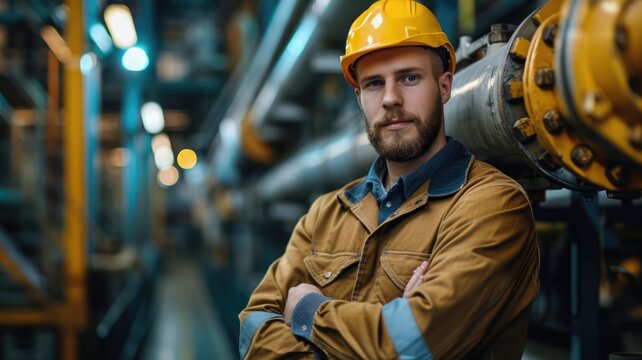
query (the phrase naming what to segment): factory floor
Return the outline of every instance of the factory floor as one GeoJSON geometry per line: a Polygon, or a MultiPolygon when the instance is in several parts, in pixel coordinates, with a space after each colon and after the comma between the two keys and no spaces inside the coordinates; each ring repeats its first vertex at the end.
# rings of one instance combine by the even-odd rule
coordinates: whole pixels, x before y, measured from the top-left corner
{"type": "Polygon", "coordinates": [[[146,360],[169,360],[234,359],[238,358],[236,349],[232,349],[228,342],[215,308],[208,292],[203,276],[194,262],[187,259],[174,259],[169,262],[167,267],[159,280],[154,298],[155,304],[154,320],[142,358],[146,360]]]}

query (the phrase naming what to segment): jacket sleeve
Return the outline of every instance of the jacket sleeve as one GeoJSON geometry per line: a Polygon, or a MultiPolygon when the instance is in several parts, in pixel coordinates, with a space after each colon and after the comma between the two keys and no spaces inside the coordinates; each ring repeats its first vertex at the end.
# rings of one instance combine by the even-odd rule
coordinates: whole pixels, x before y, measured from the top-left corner
{"type": "Polygon", "coordinates": [[[311,206],[309,213],[300,219],[294,230],[283,255],[272,264],[250,298],[247,307],[238,315],[241,323],[239,345],[240,359],[269,359],[280,358],[286,355],[296,358],[314,358],[315,354],[312,344],[305,340],[294,336],[289,326],[285,324],[282,316],[288,289],[301,283],[312,283],[302,259],[310,252],[310,235],[314,226],[317,210],[316,203],[311,206]]]}
{"type": "Polygon", "coordinates": [[[531,208],[524,191],[510,180],[470,190],[459,199],[442,220],[436,245],[430,257],[429,269],[424,276],[424,283],[415,289],[409,299],[398,298],[386,304],[351,302],[327,299],[311,293],[298,303],[293,313],[292,332],[310,340],[327,354],[337,358],[396,358],[407,359],[460,358],[481,346],[483,341],[502,329],[527,308],[537,293],[539,257],[531,208]]]}

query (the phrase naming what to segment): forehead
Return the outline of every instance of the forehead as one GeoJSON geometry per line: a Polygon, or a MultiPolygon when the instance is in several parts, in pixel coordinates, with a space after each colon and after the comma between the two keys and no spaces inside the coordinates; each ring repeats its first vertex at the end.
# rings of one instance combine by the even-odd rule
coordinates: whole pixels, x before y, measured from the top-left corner
{"type": "Polygon", "coordinates": [[[356,65],[357,73],[360,75],[382,72],[393,71],[406,68],[421,68],[427,71],[432,71],[433,64],[430,60],[430,51],[422,47],[416,46],[405,46],[378,50],[365,55],[359,59],[356,65]]]}

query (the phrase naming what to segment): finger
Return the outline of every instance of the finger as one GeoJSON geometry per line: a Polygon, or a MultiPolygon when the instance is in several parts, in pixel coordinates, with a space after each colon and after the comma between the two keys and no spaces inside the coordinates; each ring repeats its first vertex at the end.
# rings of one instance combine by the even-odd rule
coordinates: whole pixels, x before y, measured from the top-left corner
{"type": "Polygon", "coordinates": [[[413,271],[413,275],[405,287],[403,297],[405,298],[409,297],[413,289],[423,283],[423,275],[427,271],[428,267],[428,262],[424,261],[413,271]]]}
{"type": "Polygon", "coordinates": [[[409,287],[410,289],[414,287],[414,284],[418,281],[422,274],[420,267],[418,267],[413,270],[413,274],[408,282],[406,286],[407,290],[409,287]]]}
{"type": "Polygon", "coordinates": [[[423,261],[421,265],[420,266],[422,275],[425,274],[428,269],[429,265],[428,267],[428,261],[423,261]]]}
{"type": "Polygon", "coordinates": [[[424,274],[425,274],[428,269],[428,263],[427,261],[423,261],[414,271],[413,269],[413,277],[418,276],[416,277],[420,277],[424,274]]]}
{"type": "Polygon", "coordinates": [[[420,264],[420,266],[416,268],[413,272],[413,274],[405,287],[403,297],[406,298],[408,297],[411,290],[415,287],[417,282],[420,281],[422,275],[421,266],[420,264]]]}
{"type": "Polygon", "coordinates": [[[290,323],[291,312],[292,312],[291,308],[291,304],[288,302],[287,301],[283,311],[284,322],[289,325],[290,323]]]}

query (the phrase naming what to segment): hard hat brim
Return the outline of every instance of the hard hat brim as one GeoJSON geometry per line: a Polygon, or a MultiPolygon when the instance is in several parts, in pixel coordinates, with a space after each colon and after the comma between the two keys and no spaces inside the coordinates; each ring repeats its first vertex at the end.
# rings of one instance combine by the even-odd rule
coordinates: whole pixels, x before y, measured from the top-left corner
{"type": "Polygon", "coordinates": [[[454,49],[448,40],[445,34],[441,33],[435,34],[421,34],[392,45],[383,43],[377,44],[376,43],[357,52],[352,53],[349,55],[340,56],[341,67],[345,78],[350,84],[357,88],[359,87],[357,81],[354,77],[353,66],[360,58],[368,54],[379,50],[388,49],[396,47],[417,46],[436,48],[443,46],[447,48],[450,59],[449,59],[447,71],[454,73],[455,71],[456,60],[454,54],[454,49]]]}

